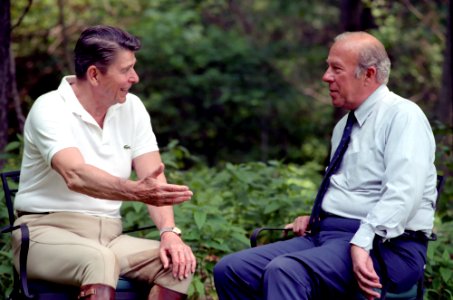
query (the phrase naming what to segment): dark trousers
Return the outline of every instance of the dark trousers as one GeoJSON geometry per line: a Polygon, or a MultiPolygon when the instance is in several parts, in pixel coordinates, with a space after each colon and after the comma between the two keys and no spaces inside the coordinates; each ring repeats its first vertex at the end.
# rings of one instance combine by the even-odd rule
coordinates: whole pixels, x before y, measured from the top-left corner
{"type": "MultiPolygon", "coordinates": [[[[360,221],[342,218],[329,217],[322,221],[319,233],[313,236],[296,237],[286,241],[277,242],[245,250],[228,255],[221,259],[214,269],[214,277],[216,289],[220,300],[227,299],[286,299],[352,299],[352,295],[356,295],[358,287],[352,271],[352,265],[349,242],[360,225],[360,221]]],[[[408,238],[396,238],[380,244],[381,254],[386,263],[388,276],[389,291],[395,290],[409,290],[423,275],[423,269],[426,259],[427,242],[408,238]]],[[[372,250],[371,255],[377,272],[381,277],[381,269],[372,250]]]]}

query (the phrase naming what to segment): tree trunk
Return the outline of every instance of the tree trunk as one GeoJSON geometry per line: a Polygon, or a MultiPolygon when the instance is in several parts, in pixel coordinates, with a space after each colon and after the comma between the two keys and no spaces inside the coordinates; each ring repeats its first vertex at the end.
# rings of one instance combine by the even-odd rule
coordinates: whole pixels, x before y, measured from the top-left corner
{"type": "MultiPolygon", "coordinates": [[[[2,0],[0,3],[0,153],[3,151],[8,141],[8,130],[9,126],[8,119],[8,96],[9,76],[10,72],[9,68],[10,58],[10,32],[11,28],[10,5],[10,0],[2,0]]],[[[4,161],[0,159],[0,169],[3,167],[4,161]]]]}
{"type": "MultiPolygon", "coordinates": [[[[452,22],[451,22],[453,6],[452,1],[450,0],[449,6],[449,10],[447,22],[446,45],[444,56],[443,70],[442,85],[439,98],[439,102],[436,109],[436,118],[446,125],[451,128],[453,127],[453,94],[452,90],[453,84],[452,72],[453,74],[452,45],[452,22]]],[[[450,146],[452,141],[450,140],[450,146]]],[[[450,139],[452,139],[451,135],[450,139]]]]}

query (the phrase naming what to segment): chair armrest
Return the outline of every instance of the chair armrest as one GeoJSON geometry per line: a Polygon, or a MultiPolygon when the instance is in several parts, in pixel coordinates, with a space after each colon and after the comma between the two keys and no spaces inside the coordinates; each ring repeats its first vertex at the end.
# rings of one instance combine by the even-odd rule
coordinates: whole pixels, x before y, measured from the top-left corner
{"type": "Polygon", "coordinates": [[[123,230],[123,234],[131,233],[140,231],[149,229],[153,229],[158,228],[154,225],[151,225],[142,227],[127,229],[128,230],[123,230]]]}
{"type": "Polygon", "coordinates": [[[13,226],[9,225],[2,228],[0,232],[2,233],[13,232],[14,230],[21,229],[21,244],[19,260],[19,269],[18,271],[20,279],[21,289],[24,294],[27,298],[34,298],[29,292],[26,266],[27,266],[28,255],[29,245],[29,231],[28,227],[25,223],[19,224],[21,225],[13,226]]]}
{"type": "Polygon", "coordinates": [[[19,227],[21,231],[21,244],[19,260],[19,272],[21,287],[24,294],[27,298],[33,298],[33,296],[29,292],[27,274],[27,265],[29,245],[29,231],[28,227],[25,223],[21,223],[19,227]]]}
{"type": "Polygon", "coordinates": [[[285,236],[286,236],[287,233],[293,229],[278,228],[276,227],[260,227],[254,229],[250,237],[250,241],[251,247],[256,247],[257,245],[257,239],[261,232],[266,231],[282,231],[285,236]]]}

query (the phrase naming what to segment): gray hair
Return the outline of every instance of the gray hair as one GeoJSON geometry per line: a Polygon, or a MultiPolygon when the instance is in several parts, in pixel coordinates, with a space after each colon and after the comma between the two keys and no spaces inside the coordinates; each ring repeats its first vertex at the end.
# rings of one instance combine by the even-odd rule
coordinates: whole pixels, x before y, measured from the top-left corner
{"type": "MultiPolygon", "coordinates": [[[[376,78],[378,83],[385,84],[388,82],[390,73],[391,63],[386,51],[385,48],[380,41],[376,39],[376,43],[364,43],[363,46],[358,49],[358,62],[357,67],[355,71],[355,75],[358,79],[370,66],[375,66],[377,70],[376,78]]],[[[375,39],[373,36],[365,32],[346,32],[339,35],[335,38],[335,41],[345,40],[344,39],[350,36],[363,36],[372,37],[375,39]]]]}

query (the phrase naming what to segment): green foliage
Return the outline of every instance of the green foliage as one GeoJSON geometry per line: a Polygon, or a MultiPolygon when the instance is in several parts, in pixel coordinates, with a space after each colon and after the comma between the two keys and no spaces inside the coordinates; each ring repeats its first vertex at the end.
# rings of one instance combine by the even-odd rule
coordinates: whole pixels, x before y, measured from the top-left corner
{"type": "Polygon", "coordinates": [[[426,1],[416,2],[387,1],[383,0],[373,1],[365,0],[371,8],[378,27],[373,33],[384,43],[391,58],[392,62],[391,78],[389,83],[392,90],[406,97],[410,98],[429,111],[436,102],[441,84],[443,53],[445,46],[445,30],[448,8],[448,1],[426,1]],[[435,11],[436,17],[431,17],[435,11]]]}
{"type": "MultiPolygon", "coordinates": [[[[309,213],[320,179],[319,173],[321,166],[315,163],[311,163],[303,166],[291,164],[287,165],[277,161],[271,161],[267,163],[256,162],[237,164],[226,163],[224,167],[216,167],[210,168],[198,164],[188,171],[179,171],[169,167],[166,174],[169,182],[189,185],[195,196],[190,201],[174,207],[176,222],[183,231],[184,240],[191,246],[197,258],[198,264],[197,272],[190,291],[193,297],[201,297],[207,294],[213,294],[212,269],[219,258],[229,253],[249,247],[249,236],[253,228],[263,224],[281,226],[292,221],[297,215],[309,213]]],[[[147,224],[146,210],[143,204],[132,203],[124,203],[123,212],[125,227],[139,227],[147,224]]],[[[174,143],[163,156],[167,166],[167,160],[173,162],[191,158],[180,153],[190,154],[185,150],[174,143]]],[[[155,231],[145,233],[146,237],[157,239],[159,234],[155,231]]]]}
{"type": "MultiPolygon", "coordinates": [[[[252,157],[263,159],[270,157],[300,157],[300,149],[301,137],[308,137],[322,133],[323,126],[314,126],[311,119],[313,107],[308,105],[308,99],[300,94],[280,75],[280,71],[269,60],[277,57],[272,55],[273,50],[268,47],[259,48],[247,37],[236,30],[224,30],[216,26],[206,26],[200,14],[186,5],[177,5],[171,8],[164,7],[157,11],[155,7],[144,12],[144,17],[134,33],[141,37],[143,44],[142,50],[137,54],[139,61],[137,65],[138,72],[141,76],[141,82],[138,89],[153,118],[153,124],[164,144],[171,139],[179,139],[185,146],[189,145],[192,152],[205,156],[210,164],[220,161],[240,162],[252,157]]],[[[283,59],[278,63],[284,68],[283,59]]]]}
{"type": "Polygon", "coordinates": [[[428,249],[427,258],[428,262],[426,267],[425,276],[425,284],[427,288],[426,295],[427,299],[434,300],[449,300],[453,299],[453,222],[452,221],[441,224],[438,224],[437,231],[438,240],[430,243],[428,249]]]}
{"type": "MultiPolygon", "coordinates": [[[[13,272],[12,259],[11,240],[11,236],[8,232],[4,234],[0,234],[0,300],[7,299],[7,295],[9,295],[12,289],[13,283],[13,272]]],[[[17,140],[9,143],[5,148],[3,152],[0,152],[0,160],[4,159],[5,163],[1,172],[20,169],[21,148],[22,150],[23,139],[21,135],[17,135],[17,140]]],[[[0,228],[2,228],[8,224],[8,213],[5,204],[4,194],[1,191],[0,196],[0,228]]]]}
{"type": "MultiPolygon", "coordinates": [[[[177,225],[184,230],[184,239],[192,248],[197,258],[198,266],[195,276],[189,291],[192,299],[216,299],[213,283],[212,271],[215,264],[221,257],[229,253],[249,247],[249,236],[253,228],[264,225],[281,226],[292,221],[297,215],[309,213],[316,192],[321,178],[319,174],[321,165],[317,163],[310,163],[303,165],[287,164],[277,161],[234,164],[228,163],[224,165],[210,168],[200,163],[199,159],[191,155],[187,149],[174,141],[163,149],[162,157],[166,165],[166,174],[169,182],[189,185],[194,192],[193,199],[174,208],[177,225]],[[188,164],[193,167],[187,169],[188,164]]],[[[447,300],[453,289],[451,260],[453,254],[452,237],[452,222],[444,222],[439,215],[436,219],[436,231],[438,235],[438,241],[429,244],[426,274],[427,300],[447,300]]],[[[10,236],[3,234],[0,238],[0,289],[0,299],[5,299],[12,286],[12,274],[10,236]]],[[[136,228],[151,225],[145,205],[135,202],[125,202],[122,207],[123,223],[125,229],[136,228]]],[[[159,238],[157,230],[148,230],[136,233],[136,235],[153,239],[159,238]]],[[[19,160],[17,156],[8,161],[5,171],[19,168],[19,160]]],[[[5,209],[0,209],[0,224],[6,224],[7,217],[5,209]]],[[[446,199],[440,202],[450,202],[446,199]]],[[[1,194],[2,204],[4,200],[1,194]]]]}
{"type": "MultiPolygon", "coordinates": [[[[194,163],[198,159],[191,156],[187,150],[174,141],[165,150],[163,157],[167,167],[167,177],[169,182],[189,185],[194,192],[193,200],[174,207],[176,223],[184,230],[184,239],[192,248],[197,257],[198,267],[190,291],[192,299],[204,299],[206,295],[216,298],[213,286],[212,271],[215,264],[221,257],[229,253],[249,247],[249,237],[253,229],[264,225],[279,227],[292,221],[296,216],[309,213],[320,179],[319,173],[321,165],[317,164],[295,165],[272,161],[267,163],[255,162],[236,164],[228,163],[221,167],[210,168],[194,163]],[[194,165],[189,171],[181,171],[173,166],[184,169],[187,163],[194,165]]],[[[429,243],[426,273],[426,300],[448,300],[453,289],[453,270],[452,266],[453,250],[453,222],[443,222],[438,212],[436,219],[435,229],[438,235],[438,241],[429,243]]],[[[145,226],[148,220],[144,206],[127,202],[123,207],[125,214],[124,222],[132,227],[145,226]]],[[[155,231],[143,235],[157,240],[159,234],[155,231]]],[[[277,237],[270,235],[259,241],[265,243],[277,237]]],[[[440,202],[449,202],[443,193],[440,202]]]]}

